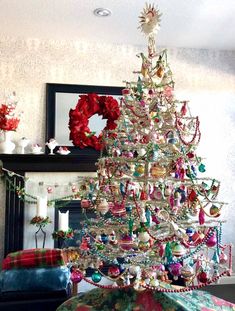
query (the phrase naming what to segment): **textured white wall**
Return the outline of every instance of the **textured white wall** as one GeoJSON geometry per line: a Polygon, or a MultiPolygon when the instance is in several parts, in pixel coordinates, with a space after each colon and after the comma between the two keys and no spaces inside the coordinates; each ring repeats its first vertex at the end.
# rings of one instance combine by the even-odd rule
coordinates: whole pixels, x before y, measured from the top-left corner
{"type": "MultiPolygon", "coordinates": [[[[60,83],[123,86],[123,80],[132,80],[136,78],[131,71],[139,69],[140,64],[135,55],[146,48],[121,45],[110,45],[101,43],[97,44],[77,41],[59,41],[0,37],[0,101],[5,94],[15,90],[20,99],[19,110],[23,110],[24,114],[18,130],[14,137],[15,141],[24,136],[28,138],[34,143],[44,144],[45,124],[45,83],[60,83]]],[[[176,84],[176,89],[181,99],[189,99],[192,103],[192,111],[199,115],[201,121],[202,138],[200,150],[200,155],[205,156],[208,170],[208,176],[217,178],[222,181],[222,189],[221,199],[229,203],[225,212],[228,218],[228,223],[224,231],[224,241],[235,241],[233,229],[235,216],[234,208],[235,172],[234,136],[235,122],[234,100],[235,96],[235,52],[227,51],[183,49],[170,49],[168,53],[176,84]]],[[[0,212],[0,253],[2,256],[4,225],[4,185],[1,183],[0,212]]],[[[32,173],[29,177],[34,178],[32,173]]],[[[39,176],[35,176],[36,181],[39,176]]]]}

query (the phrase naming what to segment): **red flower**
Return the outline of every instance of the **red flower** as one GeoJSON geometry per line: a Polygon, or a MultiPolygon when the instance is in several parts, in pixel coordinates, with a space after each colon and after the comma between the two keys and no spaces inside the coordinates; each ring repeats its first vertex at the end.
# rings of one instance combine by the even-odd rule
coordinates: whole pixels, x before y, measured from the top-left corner
{"type": "Polygon", "coordinates": [[[14,116],[14,112],[15,106],[11,106],[6,104],[2,104],[0,108],[0,128],[1,130],[10,131],[14,131],[17,129],[20,119],[14,116]]]}
{"type": "Polygon", "coordinates": [[[91,93],[86,95],[81,95],[75,108],[70,110],[69,115],[70,119],[69,124],[70,134],[70,138],[75,146],[77,146],[82,149],[86,147],[91,147],[97,150],[101,150],[103,147],[102,132],[98,137],[93,134],[88,126],[89,124],[89,118],[96,114],[100,115],[103,119],[107,119],[106,127],[102,130],[114,130],[116,127],[116,123],[113,121],[117,120],[120,114],[118,103],[112,96],[100,96],[94,93],[91,93]]]}

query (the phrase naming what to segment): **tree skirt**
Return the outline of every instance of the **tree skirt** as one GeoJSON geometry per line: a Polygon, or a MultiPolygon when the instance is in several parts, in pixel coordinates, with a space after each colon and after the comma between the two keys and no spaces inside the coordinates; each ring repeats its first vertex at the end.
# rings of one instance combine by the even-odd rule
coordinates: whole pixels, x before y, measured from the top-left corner
{"type": "Polygon", "coordinates": [[[235,310],[235,304],[226,301],[213,296],[206,292],[200,291],[196,291],[181,293],[164,293],[145,291],[141,292],[137,292],[132,289],[124,290],[116,290],[93,289],[90,292],[71,298],[58,307],[57,311],[125,311],[185,311],[194,311],[198,310],[203,311],[214,311],[221,310],[225,311],[230,310],[235,310]]]}

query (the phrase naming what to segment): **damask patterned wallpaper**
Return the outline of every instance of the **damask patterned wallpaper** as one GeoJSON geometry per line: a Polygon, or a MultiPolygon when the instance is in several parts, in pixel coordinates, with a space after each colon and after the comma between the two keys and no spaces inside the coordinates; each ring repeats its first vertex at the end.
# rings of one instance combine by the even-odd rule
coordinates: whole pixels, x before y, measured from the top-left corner
{"type": "MultiPolygon", "coordinates": [[[[121,45],[112,45],[101,43],[93,43],[78,41],[62,41],[16,38],[0,37],[0,100],[2,101],[4,95],[14,90],[20,99],[18,109],[24,111],[18,131],[14,136],[15,141],[24,136],[30,139],[34,143],[44,144],[45,126],[45,83],[60,83],[122,86],[124,80],[132,80],[136,78],[132,72],[140,68],[140,60],[134,55],[146,49],[144,47],[121,45]]],[[[192,101],[192,109],[202,120],[202,140],[201,155],[205,156],[210,176],[220,179],[223,185],[222,192],[222,199],[229,203],[225,212],[229,219],[228,224],[225,228],[224,237],[226,241],[230,241],[234,225],[235,213],[233,208],[235,201],[233,193],[235,189],[235,142],[233,136],[235,129],[235,112],[234,108],[235,88],[235,51],[196,50],[192,49],[175,48],[169,50],[168,56],[173,71],[176,84],[176,89],[181,99],[188,99],[192,101]]],[[[0,208],[0,257],[2,257],[4,224],[4,195],[1,195],[0,208]]],[[[1,183],[0,192],[4,194],[4,187],[1,183]]]]}

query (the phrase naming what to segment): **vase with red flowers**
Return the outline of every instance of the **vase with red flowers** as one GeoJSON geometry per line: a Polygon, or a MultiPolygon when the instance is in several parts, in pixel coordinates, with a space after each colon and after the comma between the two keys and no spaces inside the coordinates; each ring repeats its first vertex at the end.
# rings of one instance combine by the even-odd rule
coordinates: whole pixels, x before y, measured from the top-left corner
{"type": "Polygon", "coordinates": [[[20,120],[20,115],[16,113],[17,100],[16,97],[15,93],[13,91],[13,94],[7,98],[5,102],[0,106],[0,129],[2,133],[2,140],[0,143],[0,153],[2,153],[11,154],[15,148],[15,144],[11,141],[11,136],[13,132],[17,130],[20,120]]]}

